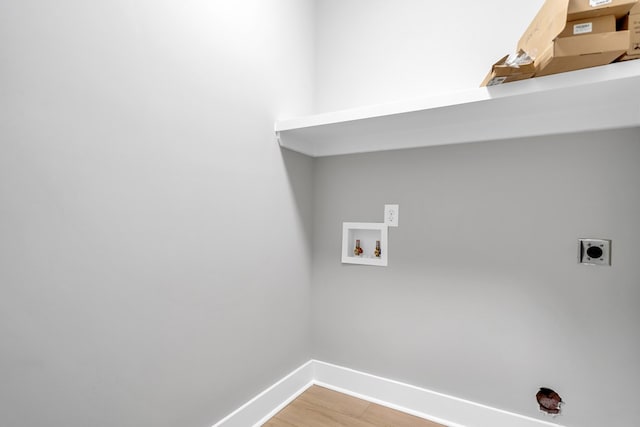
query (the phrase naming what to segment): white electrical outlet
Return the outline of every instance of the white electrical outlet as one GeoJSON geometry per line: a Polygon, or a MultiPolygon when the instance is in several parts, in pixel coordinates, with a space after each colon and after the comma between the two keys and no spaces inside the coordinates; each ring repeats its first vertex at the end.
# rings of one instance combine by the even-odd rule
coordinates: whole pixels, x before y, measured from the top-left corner
{"type": "Polygon", "coordinates": [[[385,205],[384,218],[384,223],[391,227],[398,227],[399,209],[399,205],[395,204],[392,205],[390,204],[385,205]]]}

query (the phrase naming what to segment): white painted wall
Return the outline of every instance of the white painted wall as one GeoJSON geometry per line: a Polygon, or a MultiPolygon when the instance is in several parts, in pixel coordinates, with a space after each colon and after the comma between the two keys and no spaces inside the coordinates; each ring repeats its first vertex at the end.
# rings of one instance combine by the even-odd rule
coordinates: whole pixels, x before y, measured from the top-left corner
{"type": "Polygon", "coordinates": [[[308,315],[310,275],[311,160],[302,156],[281,152],[273,138],[274,117],[311,108],[313,3],[299,0],[179,1],[138,0],[105,2],[24,0],[0,3],[0,323],[0,426],[22,427],[41,425],[73,427],[209,426],[310,357],[308,315]]]}
{"type": "Polygon", "coordinates": [[[537,410],[534,398],[539,386],[553,387],[566,401],[565,412],[556,422],[570,427],[635,426],[640,416],[637,385],[640,380],[638,326],[640,322],[640,266],[637,261],[637,244],[640,240],[640,169],[640,128],[624,130],[321,158],[317,159],[315,176],[313,314],[314,358],[368,372],[525,415],[545,419],[537,410]],[[389,266],[385,268],[340,264],[342,221],[382,222],[384,203],[400,204],[400,226],[389,230],[389,266]],[[612,238],[612,267],[590,267],[577,264],[577,239],[581,237],[612,238]]]}
{"type": "Polygon", "coordinates": [[[316,52],[317,62],[316,87],[316,110],[320,112],[456,91],[478,87],[494,62],[515,49],[518,40],[545,0],[521,1],[499,0],[472,1],[378,0],[322,0],[317,2],[316,52]]]}

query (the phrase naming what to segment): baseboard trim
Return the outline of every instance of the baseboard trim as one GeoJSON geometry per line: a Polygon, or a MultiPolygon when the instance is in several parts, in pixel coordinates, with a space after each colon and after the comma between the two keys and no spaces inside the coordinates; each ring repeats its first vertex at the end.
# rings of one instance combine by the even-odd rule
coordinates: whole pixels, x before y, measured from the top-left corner
{"type": "Polygon", "coordinates": [[[236,410],[212,426],[215,427],[235,427],[260,426],[282,409],[313,384],[314,378],[315,361],[310,360],[256,396],[236,410]]]}
{"type": "Polygon", "coordinates": [[[235,427],[260,426],[273,416],[310,386],[315,384],[392,408],[451,427],[563,427],[561,425],[502,410],[371,374],[316,360],[310,360],[261,393],[217,423],[212,427],[235,427]]]}
{"type": "Polygon", "coordinates": [[[408,384],[324,362],[314,360],[315,379],[314,384],[321,385],[328,388],[386,406],[451,427],[564,427],[557,424],[498,409],[408,384]]]}

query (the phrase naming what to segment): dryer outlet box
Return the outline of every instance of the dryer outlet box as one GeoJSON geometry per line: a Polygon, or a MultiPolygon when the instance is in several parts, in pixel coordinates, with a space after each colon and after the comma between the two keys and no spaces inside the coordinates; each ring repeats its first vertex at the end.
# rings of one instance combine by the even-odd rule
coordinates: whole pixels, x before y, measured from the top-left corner
{"type": "Polygon", "coordinates": [[[600,265],[611,266],[611,240],[601,239],[579,239],[579,255],[578,259],[580,264],[591,265],[600,265]]]}

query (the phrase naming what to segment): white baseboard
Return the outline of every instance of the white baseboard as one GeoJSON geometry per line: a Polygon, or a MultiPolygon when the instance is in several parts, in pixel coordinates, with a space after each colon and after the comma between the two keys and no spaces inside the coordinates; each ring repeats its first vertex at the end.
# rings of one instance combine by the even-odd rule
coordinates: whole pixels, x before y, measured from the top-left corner
{"type": "Polygon", "coordinates": [[[343,367],[319,361],[313,361],[315,373],[314,384],[321,385],[328,388],[386,406],[442,424],[452,427],[561,427],[560,425],[513,413],[396,381],[343,367]]]}
{"type": "Polygon", "coordinates": [[[213,427],[239,427],[260,426],[273,416],[304,391],[313,384],[314,376],[315,361],[310,360],[249,401],[239,408],[215,424],[213,427]]]}
{"type": "Polygon", "coordinates": [[[388,379],[321,361],[311,360],[297,369],[217,423],[212,427],[235,427],[260,426],[289,403],[310,386],[315,384],[392,408],[451,427],[563,427],[561,425],[517,414],[388,379]]]}

